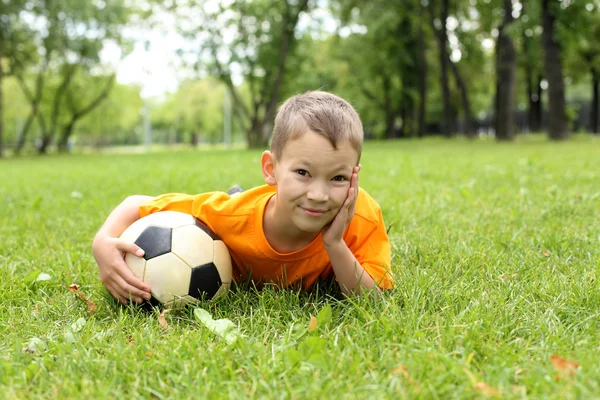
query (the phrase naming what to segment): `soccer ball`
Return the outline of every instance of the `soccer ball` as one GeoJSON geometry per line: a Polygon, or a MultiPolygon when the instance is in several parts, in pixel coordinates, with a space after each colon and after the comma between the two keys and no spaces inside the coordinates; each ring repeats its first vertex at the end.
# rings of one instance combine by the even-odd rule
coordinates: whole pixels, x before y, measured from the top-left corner
{"type": "Polygon", "coordinates": [[[147,216],[136,221],[123,232],[121,239],[134,243],[146,252],[141,258],[127,252],[125,261],[136,277],[149,284],[153,299],[151,303],[158,302],[165,306],[169,307],[175,304],[195,302],[200,298],[209,299],[217,297],[228,291],[232,277],[232,268],[230,255],[224,242],[202,222],[191,215],[174,211],[162,211],[147,216]]]}

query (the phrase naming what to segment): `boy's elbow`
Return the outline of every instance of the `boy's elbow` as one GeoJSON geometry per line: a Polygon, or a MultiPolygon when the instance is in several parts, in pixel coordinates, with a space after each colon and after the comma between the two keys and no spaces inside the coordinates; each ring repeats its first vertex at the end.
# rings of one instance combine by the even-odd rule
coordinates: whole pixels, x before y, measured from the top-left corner
{"type": "Polygon", "coordinates": [[[154,198],[152,196],[142,195],[129,195],[123,202],[129,203],[132,204],[140,205],[154,198]]]}

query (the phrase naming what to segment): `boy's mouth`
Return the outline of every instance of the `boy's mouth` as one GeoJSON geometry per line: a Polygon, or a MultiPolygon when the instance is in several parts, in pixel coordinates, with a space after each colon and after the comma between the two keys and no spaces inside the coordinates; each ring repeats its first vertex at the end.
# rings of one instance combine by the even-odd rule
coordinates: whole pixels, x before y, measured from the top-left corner
{"type": "Polygon", "coordinates": [[[307,215],[316,217],[321,216],[328,210],[321,209],[301,207],[302,209],[307,215]]]}

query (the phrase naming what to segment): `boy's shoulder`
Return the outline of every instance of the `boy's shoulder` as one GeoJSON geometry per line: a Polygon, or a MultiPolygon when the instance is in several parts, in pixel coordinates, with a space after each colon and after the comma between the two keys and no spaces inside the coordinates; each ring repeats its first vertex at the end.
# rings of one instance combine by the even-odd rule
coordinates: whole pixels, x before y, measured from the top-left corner
{"type": "Polygon", "coordinates": [[[268,185],[262,185],[244,191],[232,196],[230,196],[223,192],[215,192],[219,194],[213,197],[216,201],[214,205],[217,212],[221,211],[228,214],[247,215],[256,212],[257,207],[261,206],[263,202],[266,203],[271,196],[275,194],[275,188],[268,185]]]}
{"type": "Polygon", "coordinates": [[[359,187],[359,192],[356,204],[355,215],[364,220],[373,224],[378,225],[381,221],[381,207],[373,197],[366,192],[363,188],[359,187]]]}

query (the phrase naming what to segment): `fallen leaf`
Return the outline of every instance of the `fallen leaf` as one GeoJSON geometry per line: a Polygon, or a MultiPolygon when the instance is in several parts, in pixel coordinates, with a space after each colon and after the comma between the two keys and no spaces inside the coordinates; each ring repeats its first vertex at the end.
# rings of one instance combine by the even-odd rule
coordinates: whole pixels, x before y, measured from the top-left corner
{"type": "Polygon", "coordinates": [[[47,281],[51,279],[51,276],[49,274],[45,273],[41,273],[37,276],[36,281],[47,281]]]}
{"type": "Polygon", "coordinates": [[[321,309],[317,315],[317,322],[319,326],[323,326],[330,322],[332,318],[332,309],[330,305],[327,305],[321,309]]]}
{"type": "Polygon", "coordinates": [[[76,341],[75,337],[72,331],[71,330],[67,330],[63,335],[64,338],[66,342],[71,343],[75,343],[76,341]]]}
{"type": "Polygon", "coordinates": [[[409,378],[408,371],[406,366],[402,364],[401,364],[397,366],[390,371],[390,374],[400,374],[404,376],[404,377],[408,379],[409,378]]]}
{"type": "Polygon", "coordinates": [[[73,284],[69,285],[68,290],[75,294],[76,294],[86,303],[88,312],[93,313],[96,311],[96,307],[95,303],[87,299],[85,295],[79,291],[80,286],[76,284],[73,284]]]}
{"type": "Polygon", "coordinates": [[[551,253],[547,250],[546,249],[542,249],[542,254],[546,257],[550,257],[551,253]]]}
{"type": "Polygon", "coordinates": [[[550,359],[551,363],[555,369],[568,375],[573,375],[579,367],[579,362],[572,360],[568,360],[558,355],[550,355],[550,359]]]}
{"type": "Polygon", "coordinates": [[[165,314],[169,312],[171,310],[167,309],[163,309],[158,318],[158,321],[161,326],[162,327],[166,329],[169,327],[169,326],[165,318],[165,314]]]}
{"type": "Polygon", "coordinates": [[[194,314],[198,320],[204,324],[207,328],[218,336],[223,338],[225,340],[230,344],[242,336],[238,330],[236,325],[231,320],[227,319],[222,319],[214,320],[209,312],[201,308],[194,308],[194,314]]]}
{"type": "Polygon", "coordinates": [[[46,343],[41,339],[36,337],[34,337],[29,340],[27,347],[23,348],[22,351],[26,353],[32,354],[36,352],[37,351],[44,351],[48,348],[47,347],[46,343]]]}
{"type": "Polygon", "coordinates": [[[311,331],[315,330],[317,327],[317,318],[315,316],[311,316],[309,324],[308,330],[311,331]]]}
{"type": "Polygon", "coordinates": [[[475,389],[490,397],[501,397],[500,393],[496,390],[492,388],[485,383],[484,382],[480,382],[475,385],[475,389]]]}
{"type": "Polygon", "coordinates": [[[78,293],[79,288],[80,286],[76,284],[71,284],[70,286],[69,284],[68,290],[74,293],[78,293]]]}
{"type": "Polygon", "coordinates": [[[71,330],[74,332],[78,332],[82,330],[86,323],[86,322],[85,318],[79,318],[78,320],[71,325],[71,330]]]}

